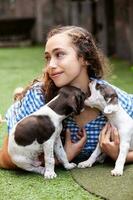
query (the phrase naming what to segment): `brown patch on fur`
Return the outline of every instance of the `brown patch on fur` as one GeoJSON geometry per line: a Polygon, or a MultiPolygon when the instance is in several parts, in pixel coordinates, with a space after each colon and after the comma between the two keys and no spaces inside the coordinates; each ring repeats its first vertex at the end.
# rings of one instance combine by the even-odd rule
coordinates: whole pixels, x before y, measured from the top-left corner
{"type": "Polygon", "coordinates": [[[115,90],[115,89],[110,86],[103,84],[96,83],[98,84],[96,84],[96,88],[98,91],[99,89],[106,102],[110,103],[115,104],[119,103],[118,102],[118,96],[115,90]],[[108,101],[109,99],[109,102],[108,101]]]}
{"type": "Polygon", "coordinates": [[[19,123],[18,124],[15,131],[15,140],[18,145],[25,146],[32,144],[36,139],[38,143],[41,144],[48,140],[51,136],[55,130],[55,128],[49,117],[44,115],[36,116],[32,115],[34,116],[30,116],[24,119],[19,123]]]}
{"type": "Polygon", "coordinates": [[[81,114],[80,113],[81,110],[84,106],[85,94],[81,91],[82,90],[73,86],[65,86],[59,90],[59,97],[47,105],[58,114],[61,115],[66,115],[66,116],[72,113],[75,115],[81,114]]]}

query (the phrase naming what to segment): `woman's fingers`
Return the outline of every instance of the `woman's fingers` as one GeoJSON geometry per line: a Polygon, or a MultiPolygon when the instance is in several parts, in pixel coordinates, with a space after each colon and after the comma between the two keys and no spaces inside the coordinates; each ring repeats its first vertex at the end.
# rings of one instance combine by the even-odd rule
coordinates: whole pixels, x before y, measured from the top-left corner
{"type": "Polygon", "coordinates": [[[85,129],[81,129],[78,133],[77,136],[79,140],[79,141],[74,144],[78,146],[81,148],[85,145],[87,139],[87,135],[85,129]]]}
{"type": "Polygon", "coordinates": [[[113,127],[113,133],[112,131],[113,136],[113,140],[116,145],[120,144],[120,139],[119,134],[117,128],[113,127]]]}
{"type": "Polygon", "coordinates": [[[102,145],[110,141],[111,129],[111,127],[109,123],[107,123],[101,131],[99,138],[99,142],[101,147],[102,147],[102,145]]]}
{"type": "Polygon", "coordinates": [[[120,139],[118,129],[116,127],[112,126],[111,137],[111,142],[112,140],[115,144],[119,144],[120,143],[120,139]]]}
{"type": "Polygon", "coordinates": [[[108,142],[109,142],[111,137],[111,133],[112,129],[110,124],[108,124],[105,136],[105,140],[108,142]]]}
{"type": "Polygon", "coordinates": [[[118,130],[116,128],[109,124],[107,124],[102,130],[101,132],[100,145],[101,148],[103,152],[104,152],[113,159],[116,160],[118,156],[119,150],[119,146],[120,140],[118,130]]]}
{"type": "Polygon", "coordinates": [[[80,149],[84,146],[86,142],[87,136],[85,129],[81,129],[77,134],[77,138],[80,140],[76,141],[78,142],[72,141],[71,137],[71,133],[69,129],[67,129],[65,133],[65,146],[67,146],[76,145],[78,149],[79,147],[80,149]]]}
{"type": "Polygon", "coordinates": [[[77,134],[78,139],[81,140],[86,140],[87,139],[87,135],[85,129],[83,128],[81,129],[80,130],[77,134]]]}

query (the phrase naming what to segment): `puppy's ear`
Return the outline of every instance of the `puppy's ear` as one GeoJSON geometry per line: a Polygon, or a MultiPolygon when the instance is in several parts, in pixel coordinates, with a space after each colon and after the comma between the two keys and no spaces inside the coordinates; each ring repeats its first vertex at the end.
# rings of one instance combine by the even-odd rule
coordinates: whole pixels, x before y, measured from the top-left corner
{"type": "Polygon", "coordinates": [[[75,96],[72,97],[72,101],[69,103],[69,107],[71,107],[71,110],[72,108],[74,114],[76,115],[80,114],[81,111],[84,107],[85,94],[83,92],[79,95],[75,96]]]}
{"type": "Polygon", "coordinates": [[[71,100],[68,101],[67,114],[74,113],[76,116],[78,113],[78,106],[76,102],[74,95],[71,99],[71,100]]]}
{"type": "Polygon", "coordinates": [[[104,108],[104,114],[110,114],[114,112],[117,112],[118,110],[118,104],[114,105],[112,104],[108,105],[104,108]]]}
{"type": "Polygon", "coordinates": [[[105,99],[108,105],[109,104],[118,104],[118,95],[115,93],[111,94],[109,95],[108,93],[107,97],[105,94],[105,99]]]}

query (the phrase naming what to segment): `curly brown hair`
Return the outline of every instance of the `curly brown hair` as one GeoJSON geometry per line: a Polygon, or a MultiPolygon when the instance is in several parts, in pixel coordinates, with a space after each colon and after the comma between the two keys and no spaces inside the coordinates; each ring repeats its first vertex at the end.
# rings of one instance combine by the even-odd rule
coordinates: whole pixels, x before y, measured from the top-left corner
{"type": "MultiPolygon", "coordinates": [[[[57,27],[53,29],[49,32],[47,37],[47,41],[53,36],[57,34],[65,33],[72,38],[71,39],[71,40],[75,47],[77,51],[77,56],[79,57],[83,57],[83,59],[89,63],[88,66],[88,77],[91,78],[101,79],[102,78],[107,74],[108,64],[107,60],[100,50],[98,49],[92,36],[90,32],[89,33],[86,29],[76,26],[60,26],[62,27],[57,27]]],[[[45,82],[44,86],[45,91],[46,99],[47,102],[53,98],[57,93],[59,89],[59,88],[56,87],[53,81],[52,81],[47,73],[44,73],[44,77],[43,77],[45,82]]]]}
{"type": "MultiPolygon", "coordinates": [[[[68,35],[71,39],[72,44],[74,44],[75,48],[76,49],[78,58],[81,57],[88,63],[88,77],[91,78],[101,79],[102,78],[109,72],[108,64],[108,60],[106,58],[102,53],[97,47],[93,38],[90,32],[89,32],[85,29],[81,27],[75,26],[58,26],[50,31],[48,34],[46,41],[47,41],[54,35],[63,33],[68,34],[68,35]]],[[[33,84],[37,81],[39,81],[43,82],[43,85],[42,90],[44,93],[46,102],[50,101],[58,92],[59,88],[57,87],[49,76],[47,72],[46,73],[44,69],[44,72],[40,78],[35,80],[24,90],[23,95],[24,96],[25,95],[27,90],[31,88],[33,84]]]]}

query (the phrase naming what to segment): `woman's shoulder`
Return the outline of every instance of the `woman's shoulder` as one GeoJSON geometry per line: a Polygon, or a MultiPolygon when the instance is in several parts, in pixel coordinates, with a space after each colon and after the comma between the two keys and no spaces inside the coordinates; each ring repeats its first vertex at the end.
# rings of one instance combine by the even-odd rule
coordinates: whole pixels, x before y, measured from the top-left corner
{"type": "Polygon", "coordinates": [[[39,81],[35,82],[32,86],[32,88],[41,88],[45,85],[44,84],[42,81],[39,81]]]}
{"type": "MultiPolygon", "coordinates": [[[[43,91],[44,86],[43,82],[37,82],[33,84],[27,91],[27,92],[34,91],[34,92],[38,91],[40,95],[41,93],[44,94],[44,89],[43,91]]],[[[37,94],[38,94],[38,93],[37,92],[37,94]]]]}
{"type": "Polygon", "coordinates": [[[31,112],[36,111],[36,109],[38,109],[45,104],[45,94],[43,88],[43,84],[42,82],[38,82],[34,84],[33,84],[30,89],[28,89],[25,95],[21,101],[21,105],[22,103],[26,108],[27,106],[29,110],[30,107],[31,112]]]}
{"type": "Polygon", "coordinates": [[[36,98],[34,99],[39,98],[41,97],[42,100],[46,99],[45,98],[45,94],[43,88],[43,83],[41,82],[37,82],[35,83],[29,88],[25,94],[23,100],[22,98],[22,102],[25,98],[36,98]]]}
{"type": "Polygon", "coordinates": [[[24,96],[21,100],[18,100],[11,105],[8,109],[6,113],[7,125],[8,123],[9,128],[9,132],[14,124],[19,121],[23,118],[29,115],[37,110],[44,105],[45,105],[45,94],[43,92],[42,87],[42,83],[40,82],[36,82],[38,83],[33,84],[26,92],[24,96]]]}

